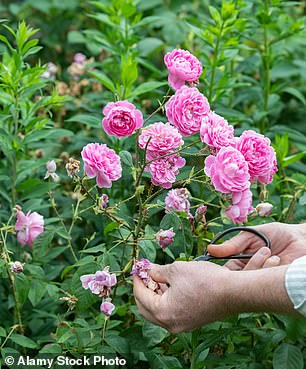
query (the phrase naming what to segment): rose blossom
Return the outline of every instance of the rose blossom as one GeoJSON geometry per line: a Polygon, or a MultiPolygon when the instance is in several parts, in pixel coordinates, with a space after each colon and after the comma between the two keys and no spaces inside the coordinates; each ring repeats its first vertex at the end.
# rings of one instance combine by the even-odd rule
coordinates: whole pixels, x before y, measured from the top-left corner
{"type": "Polygon", "coordinates": [[[141,135],[139,137],[139,144],[140,148],[145,149],[147,145],[147,159],[150,160],[153,158],[156,158],[156,154],[159,154],[159,156],[170,153],[178,149],[184,142],[181,135],[177,129],[168,123],[157,122],[142,129],[141,135]],[[146,143],[149,141],[148,145],[146,143]]]}
{"type": "Polygon", "coordinates": [[[111,102],[107,104],[103,110],[103,113],[105,116],[102,121],[102,125],[106,133],[111,136],[115,135],[119,138],[132,135],[135,130],[141,128],[143,125],[143,117],[141,111],[137,109],[134,105],[130,103],[126,100],[123,101],[111,102]]]}
{"type": "Polygon", "coordinates": [[[218,151],[223,147],[229,146],[233,146],[235,144],[234,131],[233,126],[229,125],[227,121],[222,117],[214,112],[210,112],[207,116],[203,117],[203,118],[200,130],[200,135],[202,142],[206,143],[208,146],[212,147],[218,151]]]}
{"type": "Polygon", "coordinates": [[[111,316],[115,308],[115,305],[108,300],[104,300],[106,301],[103,301],[100,307],[101,312],[107,316],[107,317],[111,316]]]}
{"type": "Polygon", "coordinates": [[[196,209],[195,216],[196,221],[202,221],[204,223],[206,222],[206,218],[205,217],[207,210],[207,206],[205,205],[201,205],[196,209]]]}
{"type": "MultiPolygon", "coordinates": [[[[151,182],[156,186],[160,186],[164,188],[171,188],[172,184],[176,181],[176,176],[179,172],[179,169],[183,167],[186,163],[186,160],[178,155],[174,154],[175,155],[170,155],[163,158],[158,159],[154,160],[146,166],[146,171],[150,172],[152,176],[151,182]]],[[[151,153],[150,159],[152,159],[152,155],[151,153]]]]}
{"type": "Polygon", "coordinates": [[[112,181],[117,180],[121,177],[122,173],[122,169],[120,161],[120,157],[116,154],[114,150],[110,149],[104,144],[90,143],[84,147],[81,153],[84,163],[84,168],[86,175],[90,178],[96,177],[98,187],[110,188],[112,185],[112,181]]]}
{"type": "Polygon", "coordinates": [[[242,224],[243,222],[247,222],[247,216],[253,210],[252,203],[252,192],[248,189],[245,190],[241,192],[236,192],[232,193],[232,204],[234,205],[229,206],[225,211],[225,213],[229,219],[231,219],[234,224],[242,224]]]}
{"type": "Polygon", "coordinates": [[[277,166],[276,155],[274,149],[270,145],[270,140],[263,135],[251,130],[248,130],[243,132],[239,139],[238,138],[237,148],[244,156],[248,164],[252,184],[257,181],[261,182],[263,184],[267,184],[272,182],[274,173],[277,171],[277,166]]]}
{"type": "Polygon", "coordinates": [[[160,245],[163,249],[170,245],[172,243],[173,243],[175,235],[175,232],[173,232],[173,228],[171,228],[167,230],[162,230],[162,229],[158,232],[156,234],[156,240],[160,245]]]}
{"type": "Polygon", "coordinates": [[[152,263],[147,259],[144,258],[140,260],[134,260],[134,263],[132,269],[131,274],[136,276],[141,279],[146,286],[154,291],[158,288],[158,284],[150,277],[149,273],[148,273],[152,266],[152,263]]]}
{"type": "Polygon", "coordinates": [[[197,83],[200,76],[202,72],[202,66],[199,60],[193,55],[189,51],[181,49],[175,49],[165,55],[164,60],[166,66],[169,72],[168,81],[172,88],[176,90],[183,86],[186,82],[191,82],[197,83]]]}
{"type": "Polygon", "coordinates": [[[104,297],[108,296],[111,291],[111,287],[113,287],[117,282],[116,276],[113,272],[112,275],[109,271],[109,266],[105,267],[103,271],[98,271],[94,274],[84,275],[80,277],[80,280],[84,289],[90,289],[90,291],[94,294],[101,296],[99,297],[104,297]]]}
{"type": "Polygon", "coordinates": [[[216,156],[211,155],[206,158],[204,171],[210,178],[216,190],[223,193],[240,192],[250,187],[250,181],[249,183],[250,176],[248,170],[248,165],[243,156],[238,150],[232,147],[222,147],[216,156]]]}
{"type": "Polygon", "coordinates": [[[101,205],[102,209],[106,209],[107,206],[109,201],[109,198],[107,194],[102,194],[101,198],[100,196],[101,205]]]}
{"type": "Polygon", "coordinates": [[[17,238],[18,242],[23,246],[27,245],[31,247],[34,241],[44,230],[44,220],[43,216],[34,211],[32,214],[30,210],[26,215],[21,211],[17,211],[16,215],[17,219],[15,226],[15,230],[18,231],[17,238]]]}
{"type": "Polygon", "coordinates": [[[273,205],[269,203],[265,202],[264,203],[260,203],[256,206],[255,211],[258,215],[259,216],[269,216],[273,208],[273,205]]]}
{"type": "Polygon", "coordinates": [[[190,198],[190,194],[188,190],[184,188],[178,188],[169,191],[165,199],[166,210],[167,212],[176,211],[180,211],[189,214],[190,210],[190,204],[188,199],[190,198]]]}
{"type": "Polygon", "coordinates": [[[183,136],[187,136],[191,135],[200,131],[201,123],[203,118],[208,114],[210,110],[210,106],[206,97],[199,92],[197,88],[190,88],[186,86],[182,86],[181,88],[176,91],[175,95],[172,96],[165,106],[166,110],[166,114],[170,123],[172,123],[179,131],[183,136]]]}

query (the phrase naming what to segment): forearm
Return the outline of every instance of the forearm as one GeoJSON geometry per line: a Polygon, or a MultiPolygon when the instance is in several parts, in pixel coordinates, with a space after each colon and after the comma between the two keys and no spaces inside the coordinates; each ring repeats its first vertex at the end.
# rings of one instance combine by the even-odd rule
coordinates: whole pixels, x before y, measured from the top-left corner
{"type": "Polygon", "coordinates": [[[228,313],[257,312],[271,312],[297,315],[294,309],[293,305],[288,296],[285,285],[285,277],[288,266],[280,266],[276,267],[249,271],[229,271],[230,274],[227,279],[227,286],[224,300],[227,305],[228,313]]]}

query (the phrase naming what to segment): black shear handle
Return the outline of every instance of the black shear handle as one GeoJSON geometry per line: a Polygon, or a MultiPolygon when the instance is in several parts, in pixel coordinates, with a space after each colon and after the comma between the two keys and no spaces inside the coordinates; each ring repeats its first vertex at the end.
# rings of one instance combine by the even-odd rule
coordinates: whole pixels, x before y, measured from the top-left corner
{"type": "MultiPolygon", "coordinates": [[[[227,229],[216,236],[210,243],[211,244],[215,244],[215,243],[226,235],[237,231],[243,231],[252,233],[256,235],[262,239],[265,243],[267,248],[271,248],[271,246],[269,238],[267,237],[262,233],[253,228],[241,226],[237,226],[239,227],[234,227],[227,229]]],[[[224,257],[217,257],[210,255],[206,250],[206,253],[192,260],[195,261],[208,261],[214,259],[249,259],[255,254],[243,254],[235,255],[224,257]]]]}

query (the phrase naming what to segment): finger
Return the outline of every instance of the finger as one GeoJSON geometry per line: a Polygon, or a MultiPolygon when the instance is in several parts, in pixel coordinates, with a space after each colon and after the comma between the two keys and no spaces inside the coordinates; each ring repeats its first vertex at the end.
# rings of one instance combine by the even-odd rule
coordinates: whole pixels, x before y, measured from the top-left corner
{"type": "Polygon", "coordinates": [[[156,303],[156,302],[152,300],[157,297],[160,298],[158,295],[144,285],[142,281],[137,276],[133,276],[134,290],[134,295],[135,299],[140,315],[143,317],[147,320],[157,325],[160,325],[160,323],[155,317],[153,311],[153,306],[154,307],[156,303]]]}
{"type": "Polygon", "coordinates": [[[235,271],[240,270],[244,268],[246,264],[244,261],[240,260],[230,260],[224,264],[224,268],[225,266],[227,269],[235,271]]]}
{"type": "MultiPolygon", "coordinates": [[[[217,245],[211,244],[208,247],[208,252],[212,255],[218,257],[224,257],[241,253],[250,247],[260,247],[264,245],[264,241],[256,235],[252,233],[248,232],[244,232],[242,231],[236,236],[222,243],[217,245]]],[[[258,227],[252,227],[256,229],[258,227]]]]}
{"type": "Polygon", "coordinates": [[[275,255],[267,259],[263,266],[263,268],[267,268],[272,267],[279,266],[281,261],[279,257],[275,255]]]}
{"type": "Polygon", "coordinates": [[[271,251],[270,249],[266,247],[262,247],[255,253],[246,265],[244,269],[245,270],[254,270],[262,268],[267,260],[271,255],[271,251]]]}
{"type": "Polygon", "coordinates": [[[160,282],[159,287],[161,292],[163,293],[167,291],[169,287],[168,286],[167,284],[161,283],[160,282]]]}
{"type": "Polygon", "coordinates": [[[162,265],[154,264],[152,268],[149,270],[149,274],[154,281],[160,283],[170,283],[170,280],[169,265],[162,265]]]}

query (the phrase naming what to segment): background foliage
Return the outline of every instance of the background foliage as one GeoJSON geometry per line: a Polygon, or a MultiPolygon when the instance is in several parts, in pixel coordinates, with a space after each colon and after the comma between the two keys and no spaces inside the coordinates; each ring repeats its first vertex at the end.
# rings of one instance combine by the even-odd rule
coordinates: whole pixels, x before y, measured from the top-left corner
{"type": "MultiPolygon", "coordinates": [[[[101,129],[101,108],[114,99],[128,99],[143,111],[146,118],[157,109],[167,92],[167,72],[163,62],[163,54],[176,47],[187,49],[201,59],[204,69],[199,88],[209,99],[211,107],[233,124],[237,133],[250,127],[270,137],[277,153],[279,170],[271,186],[253,188],[255,203],[267,199],[275,205],[271,216],[263,221],[303,222],[306,218],[306,127],[305,123],[306,71],[305,3],[301,1],[210,1],[115,0],[91,1],[69,0],[41,0],[37,2],[27,0],[22,2],[4,1],[0,7],[1,16],[6,19],[1,25],[0,104],[0,195],[1,247],[5,243],[12,259],[26,262],[24,272],[10,279],[4,260],[0,258],[0,305],[1,309],[0,346],[2,356],[22,350],[33,356],[39,353],[67,353],[71,355],[112,352],[130,355],[130,367],[145,368],[303,368],[306,357],[305,343],[306,323],[278,315],[245,314],[211,324],[191,333],[174,335],[139,318],[132,294],[132,285],[128,275],[131,246],[119,244],[125,230],[115,221],[110,221],[103,215],[88,209],[93,202],[84,195],[84,190],[66,175],[65,166],[70,156],[79,159],[82,147],[89,142],[106,143],[120,153],[124,168],[124,177],[108,192],[111,207],[132,195],[130,184],[133,180],[134,137],[119,141],[108,136],[101,129]],[[112,271],[127,270],[114,292],[116,309],[105,330],[104,318],[98,309],[98,300],[82,288],[79,279],[81,275],[94,272],[109,264],[112,271]],[[32,249],[21,249],[13,230],[15,221],[13,209],[17,203],[25,210],[37,211],[45,216],[46,230],[35,242],[32,249]],[[88,59],[85,72],[77,80],[68,70],[77,51],[84,53],[88,59]],[[46,161],[56,159],[60,183],[44,181],[46,161]],[[54,63],[58,69],[54,80],[40,78],[48,62],[54,63]],[[18,326],[20,317],[24,331],[18,326]]],[[[142,240],[139,245],[143,256],[160,263],[172,262],[172,258],[185,260],[202,252],[208,239],[228,225],[217,208],[208,206],[207,225],[196,229],[192,235],[187,219],[165,214],[163,208],[164,192],[157,196],[149,211],[150,223],[144,230],[145,238],[151,238],[158,229],[172,226],[179,235],[168,253],[164,253],[154,240],[142,240]]],[[[202,183],[185,181],[192,167],[200,169],[204,166],[202,156],[191,156],[177,180],[186,184],[193,197],[193,208],[203,202],[217,202],[202,183]]],[[[127,219],[132,225],[137,209],[136,199],[120,207],[119,219],[127,219]]],[[[152,121],[166,121],[160,109],[152,121]]],[[[254,218],[249,224],[261,223],[262,219],[254,218]]],[[[201,146],[197,146],[188,153],[197,153],[201,146]]],[[[193,138],[184,140],[189,145],[193,138]]]]}

